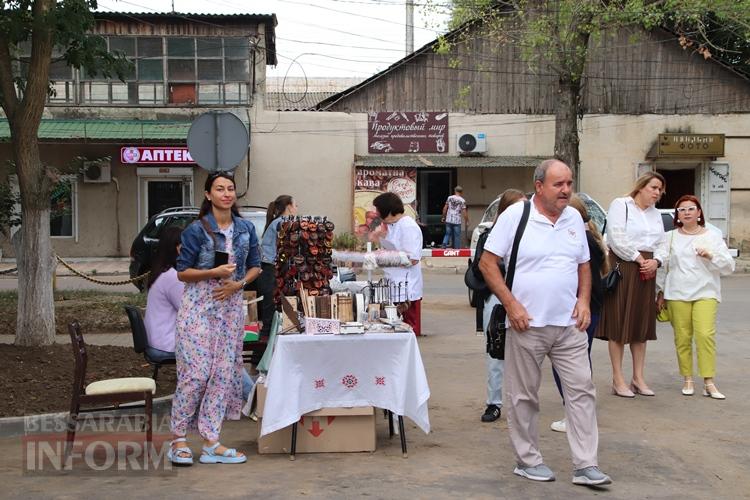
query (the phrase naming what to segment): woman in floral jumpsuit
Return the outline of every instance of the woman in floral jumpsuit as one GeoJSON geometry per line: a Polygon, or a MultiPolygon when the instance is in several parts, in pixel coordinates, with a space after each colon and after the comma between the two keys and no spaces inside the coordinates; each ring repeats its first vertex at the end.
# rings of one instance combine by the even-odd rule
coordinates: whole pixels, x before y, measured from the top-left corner
{"type": "Polygon", "coordinates": [[[172,405],[171,426],[174,437],[168,457],[176,464],[189,465],[193,463],[192,453],[186,444],[187,431],[197,431],[203,439],[201,463],[243,463],[247,456],[218,443],[223,419],[239,419],[242,400],[242,350],[244,317],[242,290],[247,283],[256,279],[260,271],[259,245],[253,224],[241,218],[236,206],[235,183],[230,173],[219,172],[209,175],[205,185],[205,196],[198,219],[186,228],[182,235],[182,244],[176,267],[179,279],[186,283],[181,306],[177,316],[176,346],[177,385],[172,405]],[[216,252],[227,252],[228,263],[215,263],[216,252]]]}

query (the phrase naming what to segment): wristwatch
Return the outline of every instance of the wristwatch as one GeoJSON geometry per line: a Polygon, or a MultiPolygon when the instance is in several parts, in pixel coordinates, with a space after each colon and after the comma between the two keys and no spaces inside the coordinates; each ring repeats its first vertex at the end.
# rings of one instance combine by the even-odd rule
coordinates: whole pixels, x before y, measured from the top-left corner
{"type": "Polygon", "coordinates": [[[247,280],[244,280],[240,282],[241,287],[240,288],[241,290],[245,290],[244,289],[247,284],[247,280]]]}

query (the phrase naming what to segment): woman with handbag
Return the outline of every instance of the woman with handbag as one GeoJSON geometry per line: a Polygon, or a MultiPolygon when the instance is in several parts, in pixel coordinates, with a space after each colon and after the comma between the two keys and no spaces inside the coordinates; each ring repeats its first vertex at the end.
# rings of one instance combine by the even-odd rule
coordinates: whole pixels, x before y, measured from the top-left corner
{"type": "Polygon", "coordinates": [[[648,172],[637,179],[630,195],[613,200],[607,213],[607,243],[610,250],[608,259],[611,269],[619,269],[620,278],[613,290],[608,290],[605,294],[600,322],[595,337],[607,340],[613,375],[612,394],[631,399],[636,393],[645,396],[655,396],[645,381],[644,371],[647,340],[656,340],[655,275],[665,258],[665,236],[661,215],[655,206],[665,192],[666,184],[664,177],[657,172],[648,172]],[[621,370],[625,344],[629,344],[633,362],[632,382],[628,385],[621,370]]]}
{"type": "Polygon", "coordinates": [[[696,347],[699,374],[704,380],[704,396],[722,400],[726,398],[714,384],[716,349],[715,335],[717,306],[721,299],[720,275],[732,274],[735,264],[721,234],[705,227],[705,217],[699,200],[694,195],[684,195],[675,204],[674,229],[668,233],[669,249],[664,271],[660,271],[657,284],[658,291],[657,306],[661,316],[665,310],[674,331],[674,339],[680,373],[683,379],[682,395],[690,396],[694,394],[693,369],[693,339],[696,347]]]}
{"type": "MultiPolygon", "coordinates": [[[[494,422],[501,416],[502,400],[502,387],[504,368],[504,360],[492,358],[490,354],[486,354],[487,392],[486,408],[481,417],[481,422],[494,422]]],[[[488,235],[501,213],[516,202],[526,200],[526,196],[522,191],[510,188],[506,190],[501,194],[496,216],[492,226],[485,231],[488,235]]],[[[492,312],[495,306],[500,303],[496,295],[488,291],[484,296],[483,319],[483,331],[487,334],[492,312]]],[[[500,270],[504,274],[504,268],[500,270]]]]}

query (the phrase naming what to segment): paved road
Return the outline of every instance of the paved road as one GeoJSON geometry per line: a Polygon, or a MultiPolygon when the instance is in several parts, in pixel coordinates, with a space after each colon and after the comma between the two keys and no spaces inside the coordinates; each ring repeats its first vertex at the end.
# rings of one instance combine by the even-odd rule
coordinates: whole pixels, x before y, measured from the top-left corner
{"type": "MultiPolygon", "coordinates": [[[[0,474],[4,498],[100,498],[127,487],[128,498],[150,498],[174,495],[183,498],[244,498],[250,495],[271,498],[498,498],[614,498],[727,499],[750,498],[750,476],[748,466],[750,402],[747,398],[748,364],[750,357],[747,306],[750,302],[750,276],[732,276],[723,281],[725,299],[719,311],[717,382],[728,399],[724,401],[682,396],[669,326],[658,326],[658,341],[648,343],[647,378],[657,397],[628,400],[609,395],[610,373],[606,343],[595,341],[593,352],[594,379],[597,384],[601,466],[616,480],[612,487],[596,492],[570,484],[571,466],[566,436],[548,431],[549,423],[561,417],[563,411],[546,362],[541,387],[540,444],[547,464],[558,473],[558,482],[535,484],[512,475],[514,459],[508,443],[506,422],[483,424],[478,421],[484,407],[484,368],[483,339],[473,333],[473,310],[468,307],[460,275],[426,275],[427,294],[424,304],[424,330],[431,335],[419,341],[432,393],[430,401],[431,434],[425,435],[407,420],[409,459],[402,459],[398,440],[389,440],[386,422],[377,419],[378,448],[374,453],[301,455],[293,463],[285,456],[256,455],[257,424],[246,420],[227,423],[221,440],[248,452],[250,464],[237,466],[197,465],[161,476],[127,477],[99,473],[92,476],[22,476],[22,445],[19,440],[0,440],[0,474]]],[[[156,432],[168,431],[163,422],[156,432]]],[[[195,440],[191,443],[195,452],[200,451],[195,440]]],[[[629,355],[624,368],[629,373],[629,355]]]]}

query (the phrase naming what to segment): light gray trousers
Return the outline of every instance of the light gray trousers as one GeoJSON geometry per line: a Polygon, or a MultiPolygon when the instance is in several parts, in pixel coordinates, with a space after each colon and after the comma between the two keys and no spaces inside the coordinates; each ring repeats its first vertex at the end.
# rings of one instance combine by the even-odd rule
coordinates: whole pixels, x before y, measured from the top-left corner
{"type": "Polygon", "coordinates": [[[541,379],[541,367],[545,356],[549,357],[561,380],[566,404],[567,436],[575,469],[597,465],[598,431],[596,413],[596,396],[587,354],[587,334],[573,326],[565,327],[548,326],[544,327],[533,327],[522,333],[509,328],[506,339],[505,366],[503,390],[510,440],[520,466],[531,467],[544,463],[538,444],[539,399],[538,395],[541,379]]]}

